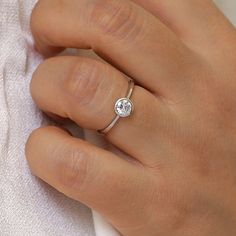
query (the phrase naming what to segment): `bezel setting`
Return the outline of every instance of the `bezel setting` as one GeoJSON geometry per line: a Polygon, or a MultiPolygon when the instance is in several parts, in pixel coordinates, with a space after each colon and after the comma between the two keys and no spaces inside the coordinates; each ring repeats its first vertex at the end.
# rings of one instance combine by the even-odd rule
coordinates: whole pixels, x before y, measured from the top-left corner
{"type": "Polygon", "coordinates": [[[120,98],[120,100],[119,98],[115,104],[115,113],[120,117],[127,117],[131,115],[134,109],[134,106],[132,102],[129,98],[120,98]]]}

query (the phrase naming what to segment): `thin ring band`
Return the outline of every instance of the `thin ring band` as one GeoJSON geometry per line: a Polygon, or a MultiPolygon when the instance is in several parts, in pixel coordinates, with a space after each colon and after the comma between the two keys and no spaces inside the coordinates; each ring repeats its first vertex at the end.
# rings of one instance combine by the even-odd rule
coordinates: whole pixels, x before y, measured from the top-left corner
{"type": "MultiPolygon", "coordinates": [[[[103,135],[108,133],[114,126],[117,122],[122,116],[121,116],[117,114],[115,118],[112,120],[110,124],[103,129],[97,131],[101,134],[103,134],[103,135]]],[[[125,99],[130,100],[131,97],[133,93],[135,85],[134,81],[131,79],[129,79],[129,83],[128,88],[125,99]]],[[[131,102],[132,106],[132,112],[133,110],[133,105],[131,102]]],[[[119,98],[118,102],[120,100],[119,98]]]]}

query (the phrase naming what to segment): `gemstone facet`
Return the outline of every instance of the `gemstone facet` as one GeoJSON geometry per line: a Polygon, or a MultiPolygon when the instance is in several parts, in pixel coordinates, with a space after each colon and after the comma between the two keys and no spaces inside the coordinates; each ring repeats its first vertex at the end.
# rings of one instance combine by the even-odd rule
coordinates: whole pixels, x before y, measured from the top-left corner
{"type": "Polygon", "coordinates": [[[133,104],[130,99],[126,98],[122,98],[118,100],[115,105],[115,111],[118,116],[122,117],[126,117],[130,116],[133,110],[133,104]]]}

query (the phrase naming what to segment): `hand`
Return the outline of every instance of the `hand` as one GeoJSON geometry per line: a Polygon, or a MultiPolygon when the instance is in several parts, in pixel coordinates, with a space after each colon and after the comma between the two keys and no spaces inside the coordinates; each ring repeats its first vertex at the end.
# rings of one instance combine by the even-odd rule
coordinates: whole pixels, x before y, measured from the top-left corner
{"type": "Polygon", "coordinates": [[[31,90],[34,100],[42,110],[74,121],[81,127],[94,130],[104,129],[114,117],[114,104],[117,99],[124,96],[128,86],[126,74],[137,82],[131,98],[135,107],[133,114],[126,118],[121,118],[106,135],[106,139],[128,155],[129,159],[124,159],[113,153],[76,138],[59,128],[53,127],[44,127],[33,132],[28,141],[26,148],[26,155],[33,173],[66,195],[85,204],[101,213],[122,234],[126,236],[236,236],[236,34],[235,29],[210,0],[161,0],[157,1],[127,0],[40,0],[33,12],[31,25],[36,42],[37,49],[46,56],[52,56],[67,47],[92,49],[109,63],[83,57],[69,56],[53,57],[44,61],[33,75],[31,90]]]}

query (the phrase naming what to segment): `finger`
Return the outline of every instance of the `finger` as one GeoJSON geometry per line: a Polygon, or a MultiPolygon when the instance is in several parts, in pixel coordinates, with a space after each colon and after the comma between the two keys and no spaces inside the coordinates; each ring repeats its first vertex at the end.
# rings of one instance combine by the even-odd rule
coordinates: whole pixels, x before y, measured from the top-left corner
{"type": "Polygon", "coordinates": [[[188,45],[192,48],[199,51],[199,47],[201,49],[200,53],[205,53],[211,49],[215,50],[215,48],[220,49],[218,48],[226,45],[222,43],[222,36],[230,32],[235,31],[233,26],[216,6],[212,0],[179,0],[175,1],[169,0],[133,0],[133,2],[137,3],[146,9],[151,12],[170,28],[188,45]]]}
{"type": "Polygon", "coordinates": [[[147,213],[145,207],[145,201],[149,201],[147,191],[143,191],[143,185],[146,188],[150,187],[149,178],[145,173],[143,169],[122,159],[111,153],[94,146],[84,141],[71,137],[67,132],[55,127],[44,127],[33,132],[28,141],[26,147],[26,156],[30,167],[34,174],[57,189],[58,190],[68,196],[83,203],[99,212],[115,224],[125,224],[130,220],[138,222],[135,215],[138,209],[143,210],[143,214],[147,213]],[[139,195],[139,201],[137,198],[139,195]]]}
{"type": "Polygon", "coordinates": [[[53,50],[58,47],[92,48],[101,56],[109,61],[131,77],[137,80],[140,84],[148,89],[164,96],[174,97],[175,93],[182,94],[183,89],[189,82],[189,76],[184,73],[192,67],[195,61],[191,56],[191,52],[176,36],[173,32],[150,13],[130,1],[124,0],[94,0],[90,1],[84,0],[59,1],[53,0],[50,1],[40,0],[33,12],[31,24],[32,30],[41,52],[48,51],[50,45],[53,50]]]}
{"type": "MultiPolygon", "coordinates": [[[[69,118],[77,123],[81,127],[89,129],[99,130],[105,127],[113,120],[116,115],[114,111],[114,104],[120,98],[126,96],[126,92],[128,87],[128,82],[124,75],[110,66],[101,62],[92,59],[76,57],[57,57],[46,60],[34,73],[31,85],[31,90],[32,96],[35,101],[42,110],[53,113],[62,117],[69,118]]],[[[113,128],[108,132],[107,137],[108,140],[130,155],[137,158],[143,163],[147,164],[154,161],[147,158],[153,156],[151,153],[156,152],[157,147],[152,144],[159,141],[161,146],[161,137],[166,135],[172,120],[172,114],[163,102],[141,87],[136,86],[131,98],[134,104],[134,112],[130,117],[124,118],[120,118],[113,128]],[[159,134],[157,138],[156,133],[159,134]]]]}

